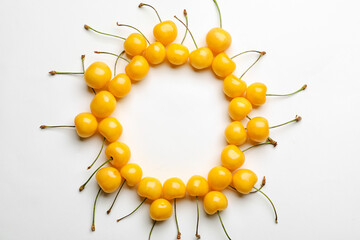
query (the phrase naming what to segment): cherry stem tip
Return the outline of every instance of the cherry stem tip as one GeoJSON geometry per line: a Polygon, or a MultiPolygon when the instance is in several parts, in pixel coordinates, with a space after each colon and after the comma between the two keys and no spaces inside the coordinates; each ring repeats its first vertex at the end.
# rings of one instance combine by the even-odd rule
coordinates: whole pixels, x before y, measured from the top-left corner
{"type": "Polygon", "coordinates": [[[56,75],[56,71],[53,70],[48,73],[51,75],[56,75]]]}
{"type": "Polygon", "coordinates": [[[183,12],[184,16],[187,16],[187,12],[185,8],[183,12]]]}
{"type": "Polygon", "coordinates": [[[92,225],[91,230],[94,231],[95,231],[95,227],[96,226],[92,225]]]}

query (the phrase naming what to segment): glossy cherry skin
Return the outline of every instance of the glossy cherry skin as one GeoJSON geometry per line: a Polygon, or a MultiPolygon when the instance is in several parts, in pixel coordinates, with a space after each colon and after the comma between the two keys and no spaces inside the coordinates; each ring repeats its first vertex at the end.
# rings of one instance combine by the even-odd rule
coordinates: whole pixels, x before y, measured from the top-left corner
{"type": "Polygon", "coordinates": [[[229,115],[232,119],[236,121],[240,121],[244,119],[252,110],[252,104],[245,98],[241,97],[237,97],[237,98],[232,99],[229,105],[228,109],[229,115]]]}
{"type": "Polygon", "coordinates": [[[162,194],[162,187],[161,183],[158,179],[151,177],[144,177],[139,183],[137,189],[138,195],[145,198],[152,200],[155,200],[160,198],[162,194]]]}
{"type": "Polygon", "coordinates": [[[171,178],[165,181],[163,185],[163,195],[165,199],[170,200],[177,198],[184,198],[186,193],[186,188],[184,183],[181,179],[174,177],[175,178],[171,178]]]}
{"type": "Polygon", "coordinates": [[[209,48],[205,47],[202,47],[195,50],[190,53],[189,58],[190,65],[194,68],[199,70],[207,68],[210,66],[211,66],[213,59],[213,54],[209,48]]]}
{"type": "Polygon", "coordinates": [[[166,50],[166,56],[169,62],[172,64],[177,66],[185,64],[188,60],[189,56],[189,51],[187,47],[181,44],[173,43],[169,45],[166,50]]]}
{"type": "Polygon", "coordinates": [[[248,169],[240,169],[233,174],[233,179],[232,184],[235,189],[239,192],[243,194],[247,194],[251,192],[258,179],[255,173],[252,171],[248,169]]]}
{"type": "Polygon", "coordinates": [[[231,184],[232,180],[232,175],[230,171],[226,168],[221,166],[216,166],[209,171],[208,176],[208,183],[211,189],[214,190],[219,191],[223,190],[229,186],[231,184]]]}
{"type": "Polygon", "coordinates": [[[115,97],[120,98],[124,97],[125,96],[130,92],[131,88],[131,81],[129,77],[125,74],[123,73],[121,73],[117,75],[109,82],[108,87],[109,92],[113,94],[115,97]]]}
{"type": "Polygon", "coordinates": [[[155,39],[160,42],[165,46],[166,46],[171,43],[176,39],[177,35],[177,29],[176,25],[173,21],[167,20],[168,21],[164,21],[158,24],[154,27],[153,32],[155,39]]]}
{"type": "Polygon", "coordinates": [[[128,186],[132,187],[138,184],[141,180],[143,174],[142,170],[140,166],[134,163],[129,163],[122,167],[120,172],[122,177],[125,179],[128,186]]]}
{"type": "Polygon", "coordinates": [[[107,83],[111,80],[112,74],[110,69],[107,64],[106,64],[102,62],[94,62],[87,68],[84,74],[84,78],[87,85],[92,88],[97,89],[101,89],[105,87],[107,83]]]}
{"type": "Polygon", "coordinates": [[[76,130],[78,135],[83,138],[87,138],[95,134],[97,130],[98,126],[98,124],[97,120],[93,114],[84,112],[77,115],[74,120],[76,130]]]}
{"type": "Polygon", "coordinates": [[[267,88],[265,84],[257,82],[250,85],[248,87],[246,91],[246,98],[251,102],[253,106],[259,106],[263,105],[266,101],[266,96],[267,88]]]}
{"type": "Polygon", "coordinates": [[[215,74],[219,77],[224,78],[228,76],[233,73],[236,67],[236,64],[230,59],[226,53],[223,52],[219,54],[213,59],[212,65],[212,69],[215,74]]]}
{"type": "Polygon", "coordinates": [[[115,191],[119,188],[120,185],[122,180],[121,176],[119,172],[116,168],[110,167],[104,167],[99,170],[96,174],[96,179],[101,189],[106,193],[111,193],[115,191]]]}
{"type": "Polygon", "coordinates": [[[99,133],[106,138],[107,141],[111,143],[117,141],[121,135],[123,130],[122,126],[116,118],[112,117],[107,117],[100,121],[98,128],[99,133]]]}
{"type": "Polygon", "coordinates": [[[235,75],[231,74],[224,79],[223,84],[223,91],[227,96],[231,98],[240,97],[244,96],[244,94],[247,88],[247,86],[246,82],[236,77],[235,75]]]}
{"type": "Polygon", "coordinates": [[[228,125],[225,130],[225,133],[226,141],[230,144],[239,146],[245,143],[247,139],[247,134],[245,129],[242,123],[238,121],[234,121],[228,125]]]}
{"type": "Polygon", "coordinates": [[[145,53],[144,55],[149,64],[155,65],[159,64],[163,62],[166,56],[166,52],[165,48],[163,44],[159,42],[156,42],[151,44],[146,48],[145,53]]]}
{"type": "Polygon", "coordinates": [[[149,70],[149,64],[146,59],[142,56],[136,56],[134,57],[133,57],[129,64],[125,67],[125,71],[128,76],[129,76],[131,80],[138,81],[142,80],[147,74],[149,70]]]}
{"type": "Polygon", "coordinates": [[[152,202],[150,206],[150,216],[153,220],[158,221],[164,221],[171,217],[173,210],[171,203],[168,200],[161,198],[152,202]]]}
{"type": "Polygon", "coordinates": [[[131,33],[124,42],[124,49],[127,54],[131,56],[141,55],[145,50],[147,46],[147,43],[145,37],[138,33],[131,33]]]}
{"type": "Polygon", "coordinates": [[[210,215],[217,213],[217,211],[221,211],[227,208],[228,204],[228,201],[225,195],[222,193],[218,191],[212,191],[208,193],[205,196],[203,201],[204,207],[205,212],[210,215]]]}
{"type": "Polygon", "coordinates": [[[105,118],[111,115],[115,109],[116,107],[116,100],[115,98],[110,92],[106,91],[102,91],[98,93],[97,93],[93,99],[90,105],[90,108],[93,115],[98,118],[105,118]]]}
{"type": "Polygon", "coordinates": [[[266,141],[269,136],[269,125],[267,119],[266,119],[262,117],[253,117],[247,124],[247,134],[249,138],[250,139],[255,142],[262,142],[266,141]]]}
{"type": "Polygon", "coordinates": [[[112,158],[112,160],[110,162],[115,168],[120,169],[125,165],[127,164],[130,159],[131,155],[131,152],[129,148],[126,144],[119,142],[114,142],[110,144],[106,147],[105,154],[108,159],[112,158]]]}
{"type": "Polygon", "coordinates": [[[193,175],[188,181],[186,186],[186,190],[189,195],[194,197],[199,196],[199,197],[203,196],[207,193],[209,192],[209,186],[207,180],[201,176],[197,175],[193,175]]]}
{"type": "Polygon", "coordinates": [[[216,27],[216,28],[211,29],[207,34],[206,38],[207,46],[211,49],[214,54],[217,54],[223,52],[227,49],[228,49],[231,44],[232,40],[231,36],[228,32],[221,28],[216,27]]]}
{"type": "Polygon", "coordinates": [[[231,171],[233,171],[239,168],[244,164],[245,158],[244,154],[237,146],[233,145],[227,145],[223,150],[221,154],[221,161],[223,166],[231,171]]]}

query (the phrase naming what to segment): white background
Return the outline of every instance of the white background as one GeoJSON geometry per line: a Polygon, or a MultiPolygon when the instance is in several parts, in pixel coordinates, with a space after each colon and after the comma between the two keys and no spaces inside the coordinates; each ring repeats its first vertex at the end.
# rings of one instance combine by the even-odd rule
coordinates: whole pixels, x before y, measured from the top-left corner
{"type": "MultiPolygon", "coordinates": [[[[270,195],[278,208],[279,224],[274,224],[272,208],[261,194],[241,197],[226,189],[229,205],[222,215],[229,234],[234,239],[359,239],[360,210],[358,137],[360,133],[359,120],[360,69],[359,65],[360,41],[358,5],[356,1],[325,0],[313,1],[287,0],[226,1],[218,0],[223,14],[223,27],[231,33],[233,40],[231,48],[227,51],[230,56],[242,51],[251,49],[264,50],[268,53],[244,78],[248,84],[259,81],[267,84],[269,93],[283,93],[297,89],[307,82],[308,90],[288,98],[269,98],[266,104],[252,112],[251,116],[265,116],[271,124],[281,123],[299,114],[304,118],[301,122],[271,131],[271,136],[280,143],[276,149],[266,146],[247,152],[245,167],[255,170],[260,180],[264,174],[268,180],[264,191],[270,195]]],[[[93,96],[84,83],[81,76],[48,76],[48,70],[81,70],[80,54],[86,54],[86,65],[97,60],[106,62],[113,68],[113,56],[95,55],[91,51],[98,50],[119,53],[122,49],[122,41],[97,35],[82,28],[85,23],[97,29],[125,36],[133,31],[115,26],[116,21],[137,26],[153,41],[152,29],[158,20],[150,8],[137,9],[138,1],[47,1],[43,0],[31,1],[20,0],[0,2],[0,82],[0,142],[1,149],[0,172],[0,239],[146,239],[152,223],[148,214],[148,202],[135,215],[117,224],[115,219],[131,211],[141,200],[133,189],[124,188],[110,216],[105,213],[115,195],[102,195],[97,204],[96,232],[90,231],[93,200],[98,188],[93,180],[81,194],[77,189],[89,175],[86,168],[96,155],[102,142],[100,135],[80,141],[73,129],[39,130],[40,124],[72,124],[75,114],[89,110],[89,104],[93,96]]],[[[115,114],[125,129],[120,140],[128,144],[133,152],[131,161],[141,165],[145,176],[156,176],[162,181],[175,175],[186,181],[191,175],[198,174],[205,176],[212,167],[220,164],[220,153],[225,144],[223,133],[225,126],[230,122],[227,112],[228,102],[222,92],[222,83],[209,71],[194,72],[188,65],[173,69],[166,63],[152,69],[143,81],[133,86],[130,95],[119,101],[115,114]]],[[[188,10],[190,26],[200,46],[204,45],[207,31],[218,24],[218,15],[211,0],[149,1],[157,7],[163,19],[172,19],[175,14],[181,17],[184,7],[188,10]]],[[[187,198],[178,203],[178,213],[183,239],[194,239],[196,213],[194,199],[187,198]]],[[[200,232],[202,239],[226,239],[216,216],[209,217],[201,211],[200,232]]],[[[176,231],[174,218],[155,227],[152,239],[175,239],[176,231]]],[[[238,76],[257,57],[250,54],[236,59],[238,76]]],[[[184,30],[177,22],[179,33],[177,43],[181,40],[184,30]]],[[[188,36],[185,44],[193,51],[194,46],[188,36]]],[[[122,61],[118,66],[118,71],[123,71],[125,65],[122,61]]]]}

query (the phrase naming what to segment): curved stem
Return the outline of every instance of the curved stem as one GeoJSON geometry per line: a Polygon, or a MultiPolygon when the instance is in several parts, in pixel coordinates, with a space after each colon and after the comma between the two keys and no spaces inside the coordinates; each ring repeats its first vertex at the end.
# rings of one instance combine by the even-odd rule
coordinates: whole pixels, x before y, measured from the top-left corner
{"type": "Polygon", "coordinates": [[[219,14],[220,26],[221,29],[222,27],[222,20],[221,13],[220,9],[216,0],[213,0],[213,1],[215,4],[219,14]]]}
{"type": "Polygon", "coordinates": [[[99,54],[106,54],[115,56],[129,63],[130,61],[127,59],[118,55],[113,53],[107,52],[94,51],[94,53],[99,54]]]}
{"type": "Polygon", "coordinates": [[[125,50],[123,50],[117,57],[117,58],[114,65],[114,78],[116,75],[116,69],[117,63],[119,59],[125,52],[125,50]]]}
{"type": "Polygon", "coordinates": [[[274,210],[275,218],[275,223],[278,223],[278,217],[276,209],[271,199],[263,192],[259,189],[255,187],[252,187],[255,189],[259,192],[263,194],[268,200],[272,206],[273,210],[274,210]]]}
{"type": "Polygon", "coordinates": [[[118,219],[117,218],[117,222],[118,222],[131,215],[138,210],[147,199],[148,198],[144,198],[142,202],[136,207],[138,208],[135,208],[132,212],[125,216],[118,219]]]}
{"type": "Polygon", "coordinates": [[[278,125],[272,126],[269,127],[269,129],[275,128],[286,125],[293,122],[297,122],[301,120],[302,119],[301,117],[296,115],[295,119],[289,121],[278,125]]]}
{"type": "Polygon", "coordinates": [[[110,208],[107,210],[107,214],[109,214],[111,211],[118,196],[126,181],[126,178],[121,185],[112,203],[110,208]]]}
{"type": "Polygon", "coordinates": [[[307,87],[306,83],[305,85],[304,85],[298,90],[294,92],[287,94],[266,94],[266,96],[282,96],[280,97],[284,96],[288,96],[293,95],[306,89],[307,87]]]}
{"type": "Polygon", "coordinates": [[[238,78],[241,79],[242,79],[243,76],[257,63],[264,54],[260,53],[259,57],[258,57],[252,65],[246,69],[246,71],[238,78]]]}
{"type": "Polygon", "coordinates": [[[251,191],[250,194],[255,193],[259,192],[257,191],[260,190],[266,185],[266,177],[264,176],[262,180],[262,182],[259,189],[257,190],[255,191],[251,191]]]}
{"type": "Polygon", "coordinates": [[[222,227],[228,239],[231,240],[231,239],[228,234],[225,228],[221,218],[220,213],[221,212],[217,211],[218,216],[220,220],[222,227]]]}
{"type": "Polygon", "coordinates": [[[259,53],[259,54],[263,53],[263,52],[255,50],[249,50],[242,52],[233,56],[233,57],[230,58],[233,59],[243,54],[248,53],[259,53]]]}
{"type": "Polygon", "coordinates": [[[176,224],[177,230],[177,239],[181,239],[181,234],[179,230],[179,227],[177,217],[176,202],[176,198],[174,198],[174,212],[176,224]]]}
{"type": "Polygon", "coordinates": [[[198,234],[199,222],[199,209],[198,196],[196,196],[197,211],[197,220],[196,229],[196,233],[195,235],[197,239],[200,239],[200,235],[198,234]]]}
{"type": "Polygon", "coordinates": [[[198,48],[197,44],[192,34],[187,25],[176,16],[173,17],[175,18],[183,24],[190,34],[190,36],[191,36],[193,41],[196,48],[197,50],[198,48]]]}
{"type": "Polygon", "coordinates": [[[95,215],[96,203],[99,196],[101,192],[101,188],[99,188],[99,190],[94,201],[93,209],[92,224],[91,230],[94,231],[95,231],[95,215]]]}
{"type": "Polygon", "coordinates": [[[149,235],[148,240],[150,240],[151,236],[152,233],[155,226],[157,222],[155,219],[154,222],[150,231],[149,235]]]}
{"type": "Polygon", "coordinates": [[[144,6],[146,6],[152,8],[155,12],[160,22],[162,22],[162,21],[156,9],[152,6],[148,4],[142,3],[140,3],[138,7],[140,8],[144,6]]]}
{"type": "Polygon", "coordinates": [[[80,192],[84,189],[86,185],[98,170],[107,163],[113,159],[111,156],[110,158],[101,165],[95,170],[84,184],[80,186],[79,190],[80,192]]]}
{"type": "Polygon", "coordinates": [[[123,26],[131,28],[135,30],[141,34],[145,39],[148,43],[150,46],[150,42],[149,41],[143,33],[137,28],[130,25],[124,24],[119,24],[117,21],[117,25],[119,26],[123,26]]]}
{"type": "Polygon", "coordinates": [[[183,39],[182,39],[181,43],[182,45],[185,40],[187,35],[188,29],[188,21],[187,12],[185,8],[184,11],[183,11],[186,22],[186,29],[183,39]]]}
{"type": "Polygon", "coordinates": [[[73,125],[58,125],[54,126],[50,125],[42,125],[41,124],[40,129],[51,128],[60,128],[64,127],[67,128],[68,127],[75,128],[75,126],[73,125]]]}
{"type": "Polygon", "coordinates": [[[87,169],[89,170],[98,159],[103,149],[105,142],[106,138],[104,137],[102,145],[100,150],[97,156],[90,166],[89,165],[87,169]]]}
{"type": "Polygon", "coordinates": [[[115,35],[102,32],[99,31],[94,29],[91,27],[87,25],[84,25],[84,27],[86,30],[90,30],[89,29],[99,34],[100,34],[113,37],[118,38],[124,40],[126,40],[126,38],[119,36],[115,35]]]}
{"type": "Polygon", "coordinates": [[[253,148],[256,147],[263,145],[271,144],[272,146],[272,143],[268,141],[262,143],[260,143],[249,147],[244,150],[241,151],[244,152],[248,151],[248,150],[253,148]]]}

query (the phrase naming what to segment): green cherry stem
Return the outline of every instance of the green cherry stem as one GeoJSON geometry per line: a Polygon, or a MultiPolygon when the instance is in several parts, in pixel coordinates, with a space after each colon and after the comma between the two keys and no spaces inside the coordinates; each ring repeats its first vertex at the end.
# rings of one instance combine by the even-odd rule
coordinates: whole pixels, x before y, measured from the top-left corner
{"type": "Polygon", "coordinates": [[[277,146],[277,141],[273,140],[272,138],[268,137],[267,140],[268,141],[275,147],[277,146]]]}
{"type": "Polygon", "coordinates": [[[266,94],[266,96],[280,96],[280,97],[293,95],[306,89],[307,87],[306,83],[305,85],[304,85],[298,90],[294,92],[287,94],[266,94]]]}
{"type": "Polygon", "coordinates": [[[115,35],[102,32],[99,31],[94,29],[91,27],[85,24],[84,27],[86,30],[90,30],[89,29],[99,34],[100,34],[113,37],[118,38],[124,40],[126,40],[126,38],[119,36],[115,35]]]}
{"type": "Polygon", "coordinates": [[[151,235],[155,226],[157,222],[155,219],[154,222],[150,231],[148,239],[149,240],[151,239],[151,235]]]}
{"type": "Polygon", "coordinates": [[[95,231],[95,212],[97,200],[101,192],[101,188],[99,188],[98,192],[94,201],[93,210],[92,223],[91,230],[94,231],[95,231]]]}
{"type": "Polygon", "coordinates": [[[63,74],[64,75],[68,74],[69,75],[84,74],[84,72],[60,72],[52,70],[52,71],[49,72],[50,75],[63,74]]]}
{"type": "Polygon", "coordinates": [[[118,55],[113,53],[107,52],[94,51],[94,53],[99,54],[105,54],[112,55],[121,59],[129,63],[130,61],[127,59],[118,55]]]}
{"type": "Polygon", "coordinates": [[[271,144],[272,146],[272,143],[268,141],[261,143],[254,145],[253,145],[249,147],[244,150],[241,151],[244,152],[245,152],[255,147],[256,147],[264,145],[271,144]]]}
{"type": "Polygon", "coordinates": [[[176,16],[173,17],[175,18],[183,24],[190,34],[190,36],[191,36],[193,41],[196,48],[197,50],[198,48],[198,46],[193,36],[193,35],[186,24],[182,21],[176,16]]]}
{"type": "Polygon", "coordinates": [[[123,50],[117,57],[117,58],[114,65],[114,78],[116,76],[116,72],[117,68],[116,69],[117,63],[120,58],[125,52],[125,50],[123,50]]]}
{"type": "Polygon", "coordinates": [[[85,55],[81,55],[82,65],[83,72],[85,73],[85,67],[84,63],[85,59],[85,55]]]}
{"type": "Polygon", "coordinates": [[[80,186],[79,190],[81,193],[82,189],[83,191],[86,185],[98,170],[102,167],[107,163],[113,159],[111,156],[109,159],[102,164],[95,170],[84,184],[80,186]]]}
{"type": "Polygon", "coordinates": [[[176,223],[177,231],[177,239],[181,239],[181,234],[179,228],[178,220],[177,217],[176,202],[176,198],[174,198],[174,214],[176,223]]]}
{"type": "Polygon", "coordinates": [[[181,42],[181,46],[183,44],[186,38],[188,30],[188,21],[187,12],[185,8],[183,12],[186,22],[186,30],[183,38],[181,42]]]}
{"type": "Polygon", "coordinates": [[[289,124],[289,123],[301,121],[302,118],[300,116],[296,115],[295,119],[289,121],[281,124],[269,127],[269,129],[275,128],[289,124]]]}
{"type": "Polygon", "coordinates": [[[114,205],[114,203],[115,203],[118,196],[126,181],[126,178],[122,183],[113,201],[109,209],[108,208],[107,213],[108,215],[111,211],[114,205]]]}
{"type": "Polygon", "coordinates": [[[220,9],[218,4],[216,0],[213,0],[214,4],[215,3],[217,10],[219,14],[220,26],[221,29],[222,27],[222,18],[220,9]]]}
{"type": "Polygon", "coordinates": [[[63,128],[69,128],[67,127],[71,128],[75,128],[75,126],[73,125],[42,125],[41,124],[40,129],[53,128],[61,128],[65,127],[63,128]]]}
{"type": "Polygon", "coordinates": [[[160,22],[162,22],[162,21],[156,9],[152,6],[148,4],[142,3],[141,3],[137,6],[140,8],[144,6],[146,6],[152,8],[155,12],[160,22]]]}
{"type": "Polygon", "coordinates": [[[233,59],[241,55],[248,53],[257,53],[265,55],[266,53],[261,51],[253,50],[249,50],[242,52],[233,56],[233,57],[230,58],[233,59]]]}
{"type": "Polygon", "coordinates": [[[243,76],[260,60],[260,58],[266,54],[266,52],[261,52],[259,55],[259,56],[252,65],[249,66],[245,71],[239,78],[240,79],[242,79],[243,76]]]}
{"type": "Polygon", "coordinates": [[[102,144],[101,148],[96,158],[95,159],[87,169],[89,170],[94,164],[98,159],[103,149],[105,142],[106,138],[104,138],[102,144]]]}
{"type": "Polygon", "coordinates": [[[148,198],[144,198],[142,202],[130,213],[126,215],[125,216],[118,219],[117,218],[117,222],[121,221],[122,220],[127,217],[128,217],[137,211],[147,199],[148,198]]]}
{"type": "Polygon", "coordinates": [[[223,223],[223,222],[221,218],[220,211],[217,211],[218,216],[223,229],[228,239],[231,240],[231,239],[228,234],[223,223]]]}
{"type": "Polygon", "coordinates": [[[197,239],[200,239],[200,236],[198,232],[199,224],[199,207],[198,196],[196,196],[197,211],[197,218],[196,229],[196,233],[195,235],[197,239]]]}
{"type": "Polygon", "coordinates": [[[253,188],[264,195],[268,200],[272,206],[273,210],[274,210],[275,218],[275,222],[277,225],[278,221],[278,217],[277,212],[275,206],[272,201],[264,192],[259,189],[255,187],[253,187],[253,188]]]}
{"type": "Polygon", "coordinates": [[[143,33],[137,28],[133,26],[125,24],[119,24],[117,21],[117,24],[116,22],[117,26],[122,26],[131,28],[135,30],[141,34],[145,39],[148,43],[150,46],[150,42],[149,41],[143,33]]]}
{"type": "Polygon", "coordinates": [[[251,119],[247,114],[246,117],[248,120],[252,120],[251,119]]]}
{"type": "Polygon", "coordinates": [[[262,180],[262,182],[259,189],[255,191],[252,191],[249,193],[253,194],[251,193],[256,193],[263,188],[266,184],[266,177],[264,176],[262,180]]]}

